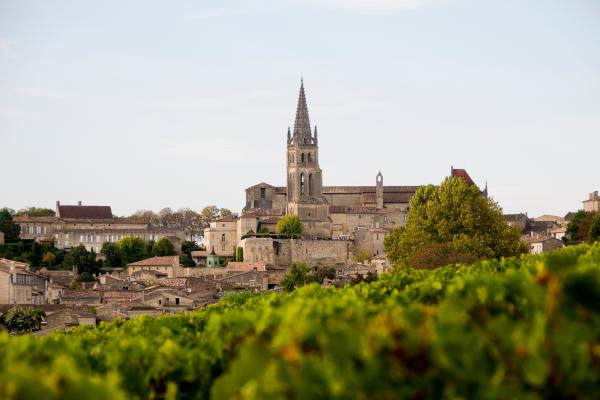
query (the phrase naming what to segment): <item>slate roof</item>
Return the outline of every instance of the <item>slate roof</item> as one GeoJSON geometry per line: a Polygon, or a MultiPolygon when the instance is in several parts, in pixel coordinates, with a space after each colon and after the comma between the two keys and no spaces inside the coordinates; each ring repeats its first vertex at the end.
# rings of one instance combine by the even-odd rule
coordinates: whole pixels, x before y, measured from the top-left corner
{"type": "Polygon", "coordinates": [[[110,206],[98,206],[76,205],[59,205],[58,210],[57,217],[71,219],[113,219],[112,211],[110,206]]]}

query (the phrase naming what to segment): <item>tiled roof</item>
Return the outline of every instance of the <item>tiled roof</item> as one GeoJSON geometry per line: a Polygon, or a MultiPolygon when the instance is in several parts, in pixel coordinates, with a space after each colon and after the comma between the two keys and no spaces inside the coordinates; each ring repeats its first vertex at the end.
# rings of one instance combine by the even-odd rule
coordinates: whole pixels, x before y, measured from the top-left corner
{"type": "Polygon", "coordinates": [[[14,222],[17,223],[24,223],[28,222],[35,223],[50,223],[54,222],[57,218],[53,216],[39,217],[33,217],[25,215],[23,216],[17,216],[13,218],[14,222]]]}
{"type": "Polygon", "coordinates": [[[465,169],[459,169],[453,168],[452,171],[452,177],[458,177],[462,179],[470,186],[474,185],[475,184],[465,169]]]}
{"type": "Polygon", "coordinates": [[[162,257],[154,257],[128,264],[128,266],[168,266],[179,265],[179,256],[164,256],[162,257]]]}
{"type": "Polygon", "coordinates": [[[113,219],[112,211],[110,206],[95,206],[73,205],[58,205],[58,216],[62,218],[83,219],[113,219]]]}

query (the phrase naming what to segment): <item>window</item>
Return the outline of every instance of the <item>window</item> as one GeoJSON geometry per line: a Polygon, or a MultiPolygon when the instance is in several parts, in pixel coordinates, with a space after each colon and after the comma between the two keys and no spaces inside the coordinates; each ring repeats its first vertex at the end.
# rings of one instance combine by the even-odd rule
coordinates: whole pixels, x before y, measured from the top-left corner
{"type": "Polygon", "coordinates": [[[160,298],[158,301],[159,306],[160,305],[162,304],[162,300],[160,298]]]}
{"type": "Polygon", "coordinates": [[[181,299],[177,298],[175,300],[176,305],[179,305],[180,304],[180,300],[181,299]]]}
{"type": "Polygon", "coordinates": [[[84,239],[84,235],[80,235],[80,242],[84,242],[85,240],[84,239]]]}
{"type": "Polygon", "coordinates": [[[303,152],[301,155],[301,162],[304,163],[305,161],[305,156],[303,152]]]}
{"type": "Polygon", "coordinates": [[[47,228],[45,225],[43,228],[43,233],[46,234],[47,232],[47,228]]]}
{"type": "Polygon", "coordinates": [[[301,174],[300,177],[300,194],[302,197],[305,193],[305,187],[304,174],[301,174]]]}
{"type": "Polygon", "coordinates": [[[307,157],[308,159],[308,163],[311,163],[312,161],[311,153],[308,153],[307,157]]]}
{"type": "Polygon", "coordinates": [[[221,242],[225,242],[226,240],[226,236],[227,235],[223,234],[221,236],[221,242]]]}
{"type": "Polygon", "coordinates": [[[261,199],[265,199],[266,197],[266,188],[260,188],[260,197],[261,199]]]}
{"type": "Polygon", "coordinates": [[[384,222],[388,222],[388,216],[384,216],[384,222]]]}
{"type": "Polygon", "coordinates": [[[221,248],[223,253],[225,250],[225,244],[222,244],[221,248]]]}
{"type": "MultiPolygon", "coordinates": [[[[308,183],[308,192],[309,196],[312,196],[313,194],[313,183],[312,174],[309,174],[308,183]]],[[[309,155],[310,157],[310,154],[309,155]]]]}

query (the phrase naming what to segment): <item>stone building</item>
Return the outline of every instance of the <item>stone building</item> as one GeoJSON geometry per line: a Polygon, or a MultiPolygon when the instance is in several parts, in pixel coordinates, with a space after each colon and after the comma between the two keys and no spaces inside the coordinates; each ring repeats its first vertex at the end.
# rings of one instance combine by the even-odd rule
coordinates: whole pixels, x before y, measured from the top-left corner
{"type": "Polygon", "coordinates": [[[583,203],[583,207],[585,211],[590,212],[595,212],[600,210],[600,196],[598,191],[594,191],[593,193],[590,193],[588,199],[584,200],[583,203]]]}
{"type": "Polygon", "coordinates": [[[20,225],[21,229],[20,239],[32,239],[39,242],[52,243],[59,249],[69,249],[83,244],[88,251],[100,252],[103,242],[115,242],[127,236],[138,237],[146,241],[151,240],[157,241],[166,236],[173,244],[176,251],[180,251],[182,242],[187,238],[183,231],[159,228],[153,227],[144,222],[132,221],[126,218],[118,218],[114,217],[110,206],[94,206],[82,205],[80,201],[78,205],[62,205],[57,200],[56,205],[56,213],[54,217],[38,217],[20,216],[14,218],[14,222],[20,225]]]}
{"type": "Polygon", "coordinates": [[[28,264],[2,258],[0,261],[0,304],[40,305],[41,304],[47,304],[48,300],[48,278],[41,274],[30,269],[28,264]]]}
{"type": "MultiPolygon", "coordinates": [[[[278,265],[294,262],[325,263],[344,263],[351,259],[356,252],[370,252],[374,257],[384,252],[383,239],[388,232],[406,224],[410,200],[419,186],[385,186],[382,172],[377,172],[373,186],[324,186],[323,172],[319,164],[319,144],[317,127],[311,128],[304,85],[301,81],[293,130],[287,129],[286,156],[286,186],[276,186],[262,182],[247,188],[245,205],[239,218],[213,224],[204,232],[208,242],[207,252],[213,249],[217,254],[221,251],[224,256],[233,256],[234,247],[242,247],[244,251],[244,261],[262,261],[278,265]],[[256,233],[267,231],[273,233],[278,220],[288,214],[297,215],[304,224],[303,239],[293,241],[270,237],[262,237],[256,233]],[[235,223],[236,241],[232,242],[235,223]]],[[[465,169],[452,169],[449,176],[459,177],[470,185],[475,184],[465,169]]],[[[197,260],[203,260],[206,254],[198,255],[197,260]]],[[[482,193],[487,196],[487,187],[482,193]]]]}

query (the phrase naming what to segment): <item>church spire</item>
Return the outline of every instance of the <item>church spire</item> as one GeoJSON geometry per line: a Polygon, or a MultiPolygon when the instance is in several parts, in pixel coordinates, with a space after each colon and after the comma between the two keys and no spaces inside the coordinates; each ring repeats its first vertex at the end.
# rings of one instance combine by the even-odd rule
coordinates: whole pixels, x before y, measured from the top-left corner
{"type": "Polygon", "coordinates": [[[293,136],[294,143],[308,144],[312,142],[310,122],[304,87],[303,82],[303,78],[301,78],[301,84],[297,107],[296,117],[294,127],[293,136]]]}

